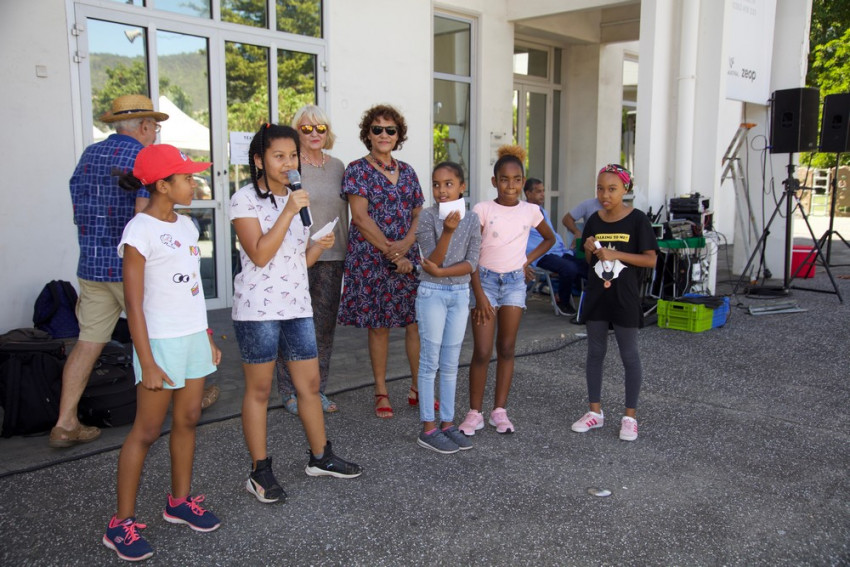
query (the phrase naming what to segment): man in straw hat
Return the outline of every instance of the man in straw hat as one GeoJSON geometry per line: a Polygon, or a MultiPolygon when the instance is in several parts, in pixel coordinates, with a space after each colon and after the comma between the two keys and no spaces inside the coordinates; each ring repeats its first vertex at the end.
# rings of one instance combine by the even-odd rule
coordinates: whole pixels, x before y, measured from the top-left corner
{"type": "Polygon", "coordinates": [[[122,263],[116,252],[125,226],[135,213],[143,209],[150,196],[145,189],[132,193],[120,189],[117,182],[119,175],[132,171],[138,151],[154,142],[162,121],[168,119],[168,115],[154,110],[152,101],[146,95],[122,95],[113,101],[111,109],[100,118],[116,130],[107,139],[86,148],[70,180],[70,189],[73,206],[74,221],[77,226],[80,251],[77,273],[80,291],[77,312],[80,328],[80,335],[64,366],[58,420],[49,437],[49,446],[59,448],[89,442],[99,437],[100,429],[82,425],[77,418],[77,407],[90,375],[105,343],[110,340],[116,323],[125,306],[122,283],[122,263]]]}

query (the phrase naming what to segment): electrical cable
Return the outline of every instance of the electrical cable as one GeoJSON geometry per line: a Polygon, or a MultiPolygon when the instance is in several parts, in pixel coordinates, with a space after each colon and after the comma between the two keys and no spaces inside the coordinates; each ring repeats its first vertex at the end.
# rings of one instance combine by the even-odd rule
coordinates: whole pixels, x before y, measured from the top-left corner
{"type": "MultiPolygon", "coordinates": [[[[72,462],[112,451],[119,450],[123,444],[124,438],[120,444],[100,448],[83,453],[20,469],[0,473],[0,479],[21,474],[29,473],[72,462]]],[[[548,354],[562,350],[568,347],[586,340],[586,337],[579,337],[548,349],[535,350],[515,355],[515,359],[548,354]]],[[[241,417],[241,412],[233,414],[202,420],[197,423],[196,428],[207,425],[223,422],[241,417]]],[[[373,387],[373,384],[358,385],[332,392],[331,395],[335,395],[373,387]]],[[[411,374],[386,379],[387,383],[412,378],[411,374]]],[[[268,405],[268,410],[284,409],[284,404],[268,405]]],[[[163,429],[159,437],[164,437],[170,433],[171,429],[163,429]]],[[[470,363],[459,364],[458,368],[470,367],[470,363]]],[[[494,356],[489,362],[495,362],[498,358],[494,356]]]]}

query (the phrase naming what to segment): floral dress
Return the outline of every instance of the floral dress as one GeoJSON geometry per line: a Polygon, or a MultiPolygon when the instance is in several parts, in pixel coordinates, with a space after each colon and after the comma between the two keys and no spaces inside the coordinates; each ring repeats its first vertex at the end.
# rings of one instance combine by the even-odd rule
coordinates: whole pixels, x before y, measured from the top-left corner
{"type": "MultiPolygon", "coordinates": [[[[404,327],[415,322],[415,300],[418,283],[414,273],[403,275],[391,270],[389,262],[378,249],[369,243],[353,223],[350,227],[347,251],[344,266],[344,286],[338,316],[339,324],[365,328],[404,327]]],[[[415,171],[407,164],[398,160],[399,174],[398,182],[393,184],[363,157],[349,164],[343,177],[342,194],[345,199],[349,194],[364,197],[368,203],[368,214],[388,240],[400,240],[408,234],[414,217],[414,210],[421,207],[425,200],[415,171]]],[[[418,256],[414,245],[405,256],[417,266],[418,256]]]]}

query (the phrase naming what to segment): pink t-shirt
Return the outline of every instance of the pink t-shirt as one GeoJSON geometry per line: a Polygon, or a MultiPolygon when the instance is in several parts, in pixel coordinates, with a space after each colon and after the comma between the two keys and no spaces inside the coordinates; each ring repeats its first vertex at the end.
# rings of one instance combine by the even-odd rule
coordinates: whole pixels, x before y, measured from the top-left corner
{"type": "Polygon", "coordinates": [[[501,273],[505,273],[521,269],[526,261],[526,247],[530,229],[540,224],[544,220],[539,206],[523,201],[512,207],[501,206],[493,200],[476,203],[473,209],[480,219],[482,230],[482,239],[480,251],[479,265],[489,270],[501,273]]]}

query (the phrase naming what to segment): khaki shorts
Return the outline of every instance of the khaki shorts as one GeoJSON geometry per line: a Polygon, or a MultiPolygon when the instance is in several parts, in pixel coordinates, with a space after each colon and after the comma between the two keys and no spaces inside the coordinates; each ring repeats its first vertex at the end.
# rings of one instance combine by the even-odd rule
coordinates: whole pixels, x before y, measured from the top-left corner
{"type": "Polygon", "coordinates": [[[123,282],[97,282],[77,278],[80,289],[79,298],[76,307],[76,313],[79,323],[80,331],[79,340],[97,343],[106,343],[110,341],[115,326],[121,314],[125,309],[123,282]]]}

